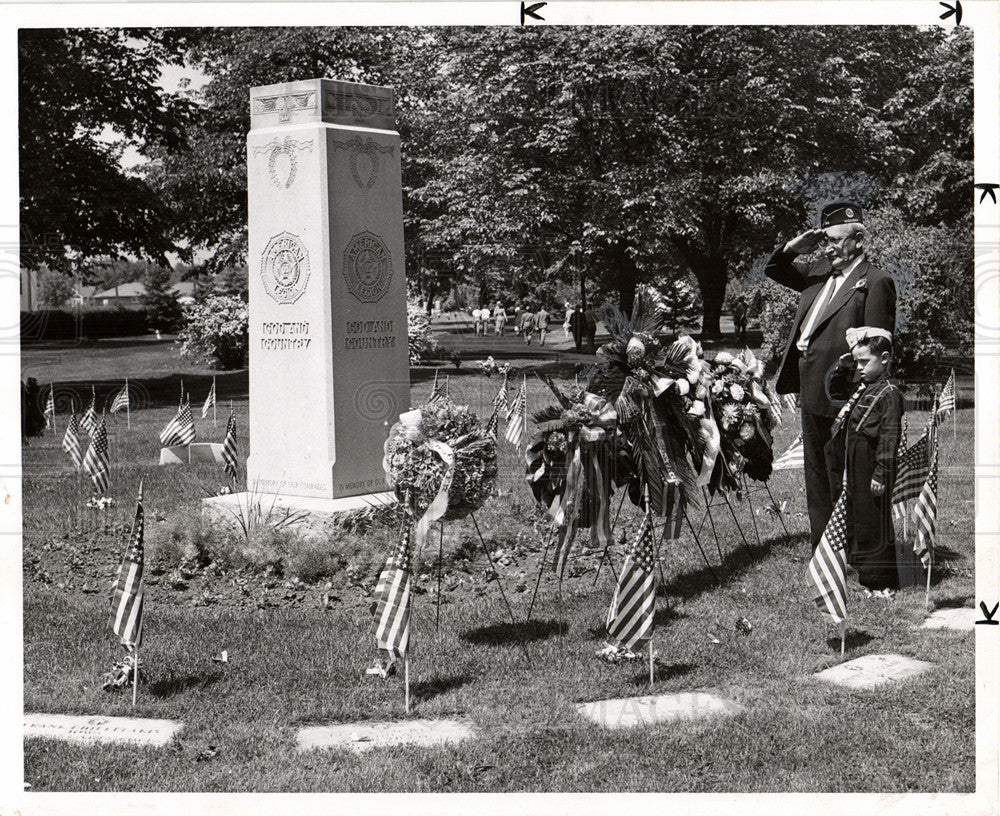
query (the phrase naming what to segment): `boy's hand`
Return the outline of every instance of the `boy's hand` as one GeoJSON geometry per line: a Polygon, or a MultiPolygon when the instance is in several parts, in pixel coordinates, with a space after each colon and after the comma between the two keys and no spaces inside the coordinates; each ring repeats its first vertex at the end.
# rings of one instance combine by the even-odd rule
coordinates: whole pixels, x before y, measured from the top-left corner
{"type": "Polygon", "coordinates": [[[874,496],[880,496],[884,495],[885,491],[885,485],[875,479],[872,479],[871,484],[871,491],[874,496]]]}

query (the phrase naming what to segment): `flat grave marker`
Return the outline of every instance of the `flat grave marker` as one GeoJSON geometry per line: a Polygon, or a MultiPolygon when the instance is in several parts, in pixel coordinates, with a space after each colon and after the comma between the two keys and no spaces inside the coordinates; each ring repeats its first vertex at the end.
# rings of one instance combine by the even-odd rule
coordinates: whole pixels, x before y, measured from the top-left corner
{"type": "Polygon", "coordinates": [[[85,744],[123,742],[154,746],[168,745],[172,739],[183,727],[183,722],[171,720],[84,715],[80,716],[43,713],[26,713],[24,717],[24,738],[50,738],[85,744]]]}
{"type": "Polygon", "coordinates": [[[969,608],[943,608],[937,610],[924,620],[920,628],[929,629],[948,629],[972,632],[978,617],[976,610],[969,608]]]}
{"type": "Polygon", "coordinates": [[[401,745],[433,746],[462,741],[474,736],[470,723],[456,720],[437,720],[415,719],[411,720],[379,722],[359,722],[301,728],[297,734],[297,747],[301,751],[323,748],[344,749],[360,753],[374,748],[401,745]]]}
{"type": "Polygon", "coordinates": [[[907,680],[934,668],[935,664],[895,654],[875,654],[860,657],[818,672],[814,676],[821,680],[854,689],[870,689],[886,683],[896,683],[907,680]]]}
{"type": "Polygon", "coordinates": [[[577,713],[596,723],[612,729],[633,727],[661,722],[697,719],[715,715],[735,715],[745,710],[743,706],[709,692],[686,692],[682,693],[602,700],[577,704],[577,713]]]}

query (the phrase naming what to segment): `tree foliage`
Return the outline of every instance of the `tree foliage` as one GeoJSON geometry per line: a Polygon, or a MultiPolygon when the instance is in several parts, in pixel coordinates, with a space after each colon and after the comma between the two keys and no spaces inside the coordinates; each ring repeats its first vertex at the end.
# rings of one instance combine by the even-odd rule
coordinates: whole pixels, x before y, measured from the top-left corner
{"type": "Polygon", "coordinates": [[[145,257],[165,262],[167,252],[176,248],[171,238],[172,213],[145,178],[122,169],[121,160],[126,146],[149,149],[156,145],[175,151],[182,147],[182,124],[188,109],[186,103],[164,92],[157,83],[161,64],[177,58],[165,40],[154,33],[114,29],[23,29],[19,32],[18,53],[20,218],[22,231],[21,264],[35,269],[43,263],[56,270],[69,270],[75,260],[102,255],[145,257]]]}

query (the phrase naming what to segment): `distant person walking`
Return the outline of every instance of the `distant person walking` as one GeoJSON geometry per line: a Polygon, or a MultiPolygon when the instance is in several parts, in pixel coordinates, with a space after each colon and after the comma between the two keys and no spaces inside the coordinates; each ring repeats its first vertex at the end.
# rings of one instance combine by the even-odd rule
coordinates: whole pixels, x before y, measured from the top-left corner
{"type": "Polygon", "coordinates": [[[507,315],[501,301],[498,300],[493,311],[493,315],[495,330],[495,335],[502,336],[507,315]]]}
{"type": "Polygon", "coordinates": [[[549,318],[549,314],[542,304],[535,316],[535,326],[539,333],[540,341],[540,345],[544,346],[546,338],[549,318]]]}
{"type": "Polygon", "coordinates": [[[530,345],[534,332],[535,324],[535,315],[529,308],[525,308],[521,313],[520,318],[520,325],[521,333],[524,338],[526,345],[530,345]]]}
{"type": "Polygon", "coordinates": [[[570,326],[575,347],[577,352],[581,352],[586,325],[586,321],[582,310],[578,304],[572,312],[570,316],[570,326]]]}
{"type": "Polygon", "coordinates": [[[515,336],[516,335],[520,334],[521,320],[524,310],[519,303],[514,306],[513,324],[515,336]]]}
{"type": "Polygon", "coordinates": [[[472,317],[473,317],[475,336],[481,336],[483,328],[482,311],[478,307],[472,310],[472,317]]]}
{"type": "Polygon", "coordinates": [[[563,325],[564,331],[564,339],[569,339],[571,336],[571,319],[575,310],[567,300],[564,305],[565,317],[563,325]]]}

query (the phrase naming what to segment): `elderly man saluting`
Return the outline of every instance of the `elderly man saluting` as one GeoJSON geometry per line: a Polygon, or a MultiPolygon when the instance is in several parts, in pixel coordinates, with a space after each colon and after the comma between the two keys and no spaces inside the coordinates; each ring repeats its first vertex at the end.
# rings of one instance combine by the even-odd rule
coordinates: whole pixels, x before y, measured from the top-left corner
{"type": "Polygon", "coordinates": [[[770,279],[802,293],[776,383],[778,394],[799,393],[807,500],[813,549],[817,546],[840,492],[844,467],[844,451],[837,449],[828,454],[824,449],[830,438],[832,422],[851,391],[831,391],[831,380],[835,383],[839,358],[849,352],[845,337],[846,329],[865,326],[894,331],[896,295],[893,278],[872,265],[864,256],[869,236],[862,222],[862,210],[856,203],[841,201],[822,208],[819,228],[805,231],[771,254],[764,271],[770,279]],[[822,248],[822,258],[811,262],[798,257],[822,248]]]}

